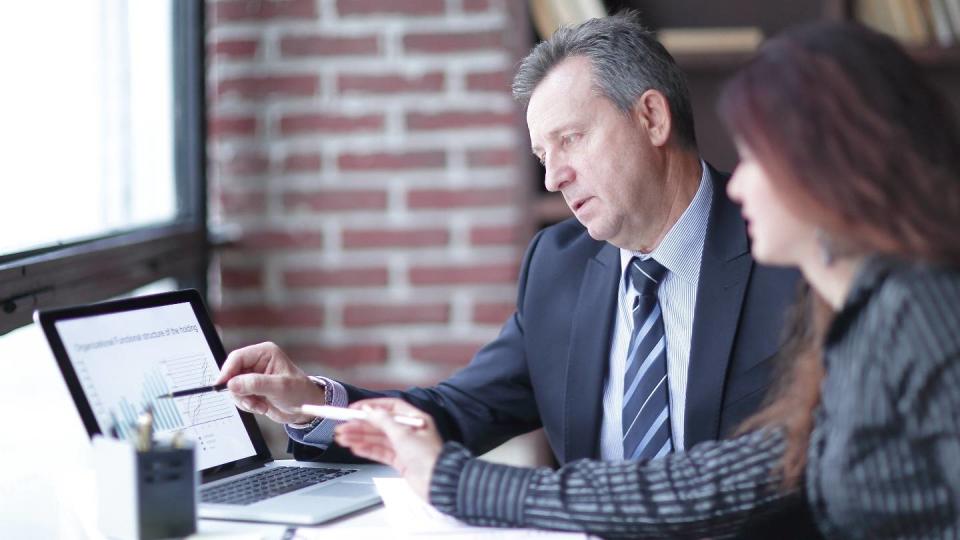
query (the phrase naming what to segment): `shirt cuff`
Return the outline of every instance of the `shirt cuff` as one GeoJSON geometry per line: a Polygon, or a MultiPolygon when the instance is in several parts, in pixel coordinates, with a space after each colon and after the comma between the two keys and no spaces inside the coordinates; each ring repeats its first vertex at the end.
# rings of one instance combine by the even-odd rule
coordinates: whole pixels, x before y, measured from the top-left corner
{"type": "MultiPolygon", "coordinates": [[[[295,442],[324,449],[332,443],[334,429],[340,422],[338,421],[319,418],[308,424],[285,424],[285,430],[288,436],[295,442]]],[[[324,377],[310,376],[311,380],[319,384],[325,385],[327,394],[327,404],[340,407],[348,406],[348,398],[346,390],[340,383],[324,377]]]]}
{"type": "Polygon", "coordinates": [[[455,442],[447,442],[443,446],[434,467],[429,488],[429,503],[445,514],[457,515],[457,491],[461,474],[464,468],[473,455],[463,446],[455,442]]]}
{"type": "Polygon", "coordinates": [[[503,526],[524,526],[524,501],[529,486],[536,471],[529,468],[521,468],[487,462],[476,458],[465,448],[458,443],[448,442],[444,446],[435,466],[431,480],[429,497],[430,503],[442,512],[472,523],[503,526]]]}

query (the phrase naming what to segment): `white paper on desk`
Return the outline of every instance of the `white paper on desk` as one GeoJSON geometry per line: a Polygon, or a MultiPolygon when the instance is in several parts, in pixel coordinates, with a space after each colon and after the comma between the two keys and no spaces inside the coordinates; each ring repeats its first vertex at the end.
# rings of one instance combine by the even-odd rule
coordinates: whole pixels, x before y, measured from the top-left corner
{"type": "Polygon", "coordinates": [[[468,525],[452,517],[443,514],[425,502],[413,492],[406,480],[399,478],[374,478],[374,483],[383,501],[387,519],[391,525],[409,536],[436,538],[449,538],[457,540],[469,540],[474,538],[515,539],[537,538],[563,540],[585,540],[587,535],[579,533],[566,533],[527,529],[486,528],[468,525]]]}

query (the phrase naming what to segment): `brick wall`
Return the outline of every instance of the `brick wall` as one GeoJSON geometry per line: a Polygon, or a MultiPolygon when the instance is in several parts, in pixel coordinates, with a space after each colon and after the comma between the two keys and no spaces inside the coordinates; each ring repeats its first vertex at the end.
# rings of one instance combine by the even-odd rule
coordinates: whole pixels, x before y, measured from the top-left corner
{"type": "Polygon", "coordinates": [[[531,179],[522,114],[509,98],[509,81],[517,60],[530,46],[523,1],[509,0],[224,0],[208,2],[210,204],[214,225],[239,234],[237,244],[217,254],[211,294],[228,349],[265,340],[277,341],[305,368],[376,388],[432,383],[466,363],[479,346],[493,337],[513,307],[517,267],[529,233],[526,219],[531,179]]]}

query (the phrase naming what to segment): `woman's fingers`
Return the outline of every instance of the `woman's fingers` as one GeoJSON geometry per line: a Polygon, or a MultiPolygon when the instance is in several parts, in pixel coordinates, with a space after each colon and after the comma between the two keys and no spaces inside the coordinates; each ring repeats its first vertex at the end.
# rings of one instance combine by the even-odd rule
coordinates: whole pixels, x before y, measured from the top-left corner
{"type": "Polygon", "coordinates": [[[338,444],[349,447],[357,445],[372,444],[376,444],[384,446],[388,446],[392,444],[389,438],[381,432],[357,431],[338,431],[335,436],[338,444]]]}
{"type": "Polygon", "coordinates": [[[396,455],[392,448],[376,445],[370,445],[354,448],[350,448],[352,452],[359,457],[379,462],[387,465],[399,470],[395,461],[396,455]]]}
{"type": "Polygon", "coordinates": [[[384,436],[374,436],[367,434],[353,434],[355,435],[337,433],[334,440],[340,445],[350,449],[357,456],[373,460],[393,466],[395,465],[396,453],[390,441],[384,436]]]}

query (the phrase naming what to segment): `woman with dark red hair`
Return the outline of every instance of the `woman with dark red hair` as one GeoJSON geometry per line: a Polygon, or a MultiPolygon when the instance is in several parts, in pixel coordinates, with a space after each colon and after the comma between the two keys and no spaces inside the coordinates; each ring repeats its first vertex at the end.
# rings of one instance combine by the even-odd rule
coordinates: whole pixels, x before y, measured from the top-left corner
{"type": "Polygon", "coordinates": [[[748,421],[735,439],[700,444],[687,451],[649,462],[575,462],[558,470],[517,468],[480,462],[455,442],[442,445],[428,417],[400,400],[358,402],[373,409],[370,422],[351,422],[338,428],[337,441],[363,456],[393,465],[436,507],[469,523],[584,531],[606,537],[735,536],[763,516],[794,505],[805,505],[823,536],[850,538],[960,538],[960,135],[949,106],[895,41],[855,24],[818,24],[795,29],[765,43],[758,55],[727,84],[718,107],[737,144],[741,160],[727,188],[747,219],[753,257],[762,263],[799,267],[808,285],[796,307],[789,346],[785,349],[783,379],[766,408],[748,421]],[[424,416],[428,428],[416,430],[394,423],[383,410],[424,416]]]}

